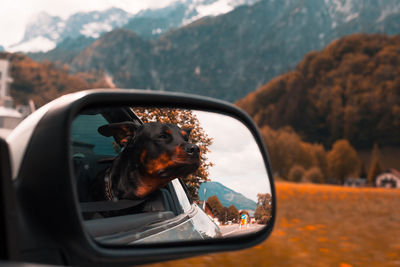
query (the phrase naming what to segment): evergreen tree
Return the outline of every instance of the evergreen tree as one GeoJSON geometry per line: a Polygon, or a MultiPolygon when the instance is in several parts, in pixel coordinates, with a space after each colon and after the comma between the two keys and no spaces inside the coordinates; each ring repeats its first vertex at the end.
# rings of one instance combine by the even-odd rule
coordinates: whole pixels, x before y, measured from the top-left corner
{"type": "Polygon", "coordinates": [[[380,153],[379,146],[375,143],[373,147],[370,164],[370,167],[368,173],[368,181],[369,185],[374,186],[375,184],[375,179],[382,171],[382,166],[380,158],[380,153]]]}

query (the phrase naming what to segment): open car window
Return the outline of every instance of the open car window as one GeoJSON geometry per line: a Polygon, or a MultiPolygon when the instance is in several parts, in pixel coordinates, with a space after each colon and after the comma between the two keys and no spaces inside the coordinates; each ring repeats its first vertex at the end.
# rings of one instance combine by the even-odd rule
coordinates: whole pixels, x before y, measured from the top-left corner
{"type": "MultiPolygon", "coordinates": [[[[105,170],[110,167],[112,161],[122,150],[112,137],[106,137],[98,133],[98,128],[115,121],[116,117],[106,113],[89,112],[89,114],[80,114],[74,120],[71,129],[71,138],[73,158],[77,187],[81,209],[87,230],[98,241],[115,244],[122,243],[129,243],[166,229],[158,227],[158,223],[172,219],[183,212],[190,210],[190,203],[178,180],[159,190],[142,200],[129,202],[125,200],[106,203],[87,198],[89,190],[97,190],[96,184],[99,178],[105,175],[105,170]]],[[[117,121],[130,120],[127,118],[118,117],[117,121]]],[[[177,224],[172,220],[172,224],[177,224]]]]}
{"type": "MultiPolygon", "coordinates": [[[[104,125],[113,127],[122,125],[128,128],[132,121],[132,127],[136,127],[143,123],[129,107],[115,107],[113,108],[92,109],[81,112],[75,117],[71,129],[71,135],[72,157],[80,208],[86,230],[96,241],[106,244],[126,244],[173,241],[178,237],[183,240],[188,239],[198,240],[215,236],[220,236],[220,230],[197,205],[191,202],[188,191],[184,187],[184,183],[178,178],[174,179],[142,198],[107,198],[107,178],[111,167],[115,168],[115,159],[123,159],[117,156],[132,148],[125,145],[114,132],[110,136],[102,130],[104,125]]],[[[118,190],[118,185],[114,184],[114,189],[118,190]]],[[[142,114],[141,119],[147,114],[142,114]]]]}
{"type": "Polygon", "coordinates": [[[74,156],[79,156],[80,153],[82,157],[83,156],[91,154],[97,155],[101,155],[116,156],[118,151],[114,145],[113,147],[114,141],[112,137],[107,137],[103,136],[98,133],[98,129],[99,127],[109,123],[100,113],[95,115],[80,115],[75,118],[72,125],[71,135],[73,144],[72,144],[74,156]]]}

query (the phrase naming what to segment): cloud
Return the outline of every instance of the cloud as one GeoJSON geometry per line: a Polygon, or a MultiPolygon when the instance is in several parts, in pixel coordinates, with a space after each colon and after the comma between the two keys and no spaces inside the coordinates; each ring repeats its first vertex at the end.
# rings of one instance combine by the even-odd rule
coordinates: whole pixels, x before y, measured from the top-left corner
{"type": "Polygon", "coordinates": [[[210,168],[210,177],[212,181],[217,181],[255,201],[257,200],[257,193],[270,193],[270,188],[269,181],[266,169],[261,153],[255,140],[248,128],[241,122],[229,116],[209,112],[205,112],[195,111],[201,125],[205,131],[214,141],[210,148],[211,152],[207,154],[209,161],[215,163],[214,167],[210,168]]]}

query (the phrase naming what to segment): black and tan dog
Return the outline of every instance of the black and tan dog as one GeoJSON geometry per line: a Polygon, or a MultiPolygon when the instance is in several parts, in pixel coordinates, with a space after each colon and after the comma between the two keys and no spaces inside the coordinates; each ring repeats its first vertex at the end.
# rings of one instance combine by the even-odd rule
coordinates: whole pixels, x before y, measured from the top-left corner
{"type": "Polygon", "coordinates": [[[139,199],[147,196],[159,188],[164,186],[172,180],[179,177],[183,178],[197,170],[200,163],[200,152],[199,147],[189,142],[190,129],[186,130],[172,124],[154,122],[138,125],[132,122],[124,122],[105,125],[98,129],[99,133],[105,136],[113,136],[123,149],[119,155],[114,159],[110,167],[106,172],[104,196],[104,200],[129,199],[139,199]]]}

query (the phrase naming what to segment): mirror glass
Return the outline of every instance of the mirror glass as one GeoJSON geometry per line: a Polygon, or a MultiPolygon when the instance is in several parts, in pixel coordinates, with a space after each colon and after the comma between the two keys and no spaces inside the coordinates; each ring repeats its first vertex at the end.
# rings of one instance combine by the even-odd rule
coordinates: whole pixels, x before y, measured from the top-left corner
{"type": "Polygon", "coordinates": [[[80,206],[86,229],[96,241],[106,244],[130,244],[171,242],[215,238],[227,238],[257,232],[267,225],[271,217],[271,208],[272,200],[269,177],[261,152],[250,130],[240,121],[230,116],[207,111],[165,108],[133,107],[122,106],[88,109],[77,115],[72,124],[71,133],[72,158],[80,206]]]}

